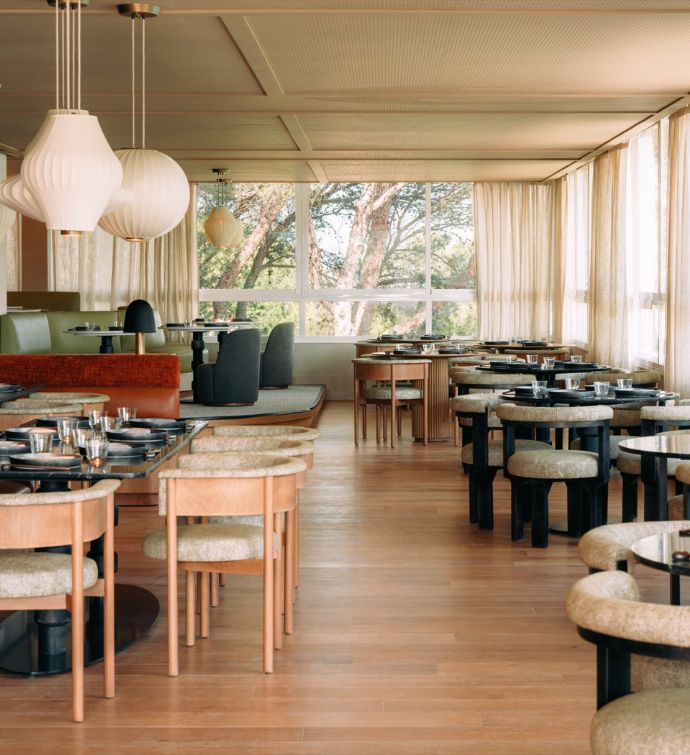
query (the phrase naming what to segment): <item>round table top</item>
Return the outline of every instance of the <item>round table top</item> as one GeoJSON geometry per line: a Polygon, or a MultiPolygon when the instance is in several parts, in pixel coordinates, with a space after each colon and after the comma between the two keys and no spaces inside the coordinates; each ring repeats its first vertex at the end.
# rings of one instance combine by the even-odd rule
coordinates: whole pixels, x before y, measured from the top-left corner
{"type": "Polygon", "coordinates": [[[690,554],[690,530],[677,530],[679,531],[658,534],[645,537],[632,544],[631,550],[636,559],[647,566],[671,573],[683,575],[690,575],[690,559],[674,559],[672,555],[684,552],[690,554]]]}
{"type": "Polygon", "coordinates": [[[566,344],[562,344],[540,341],[525,342],[521,341],[516,342],[512,341],[480,341],[471,343],[474,346],[490,349],[499,349],[522,350],[528,352],[531,350],[562,350],[570,347],[566,344]]]}
{"type": "Polygon", "coordinates": [[[500,394],[505,398],[515,402],[529,403],[535,406],[549,406],[555,404],[565,404],[573,406],[606,405],[623,405],[627,403],[639,404],[644,402],[654,405],[678,398],[678,393],[659,391],[653,396],[648,391],[635,396],[630,389],[625,390],[626,395],[618,395],[614,387],[607,396],[597,396],[594,390],[546,388],[547,395],[534,396],[531,392],[531,386],[526,386],[524,391],[511,389],[500,394]]]}
{"type": "Polygon", "coordinates": [[[476,355],[470,352],[462,352],[447,350],[440,351],[434,350],[428,352],[424,352],[420,350],[411,350],[380,352],[372,352],[361,357],[370,357],[384,362],[393,359],[412,359],[416,358],[429,359],[444,359],[448,360],[460,356],[466,356],[471,357],[476,355]]]}
{"type": "Polygon", "coordinates": [[[568,362],[550,367],[546,367],[541,364],[533,364],[515,360],[498,363],[494,365],[483,365],[476,368],[479,371],[498,373],[519,373],[534,374],[535,380],[540,375],[550,375],[586,373],[595,372],[603,372],[611,370],[610,366],[600,365],[593,366],[589,363],[578,363],[568,362]]]}
{"type": "Polygon", "coordinates": [[[70,329],[62,332],[80,336],[99,336],[97,337],[109,336],[134,335],[134,333],[126,333],[121,329],[112,330],[106,329],[97,330],[93,329],[85,330],[76,330],[70,329]]]}
{"type": "Polygon", "coordinates": [[[215,332],[221,330],[223,331],[233,329],[240,328],[240,323],[219,323],[212,325],[186,325],[182,326],[174,325],[166,325],[158,326],[162,329],[177,332],[215,332]]]}
{"type": "Polygon", "coordinates": [[[642,455],[648,454],[657,457],[672,457],[684,459],[690,459],[690,430],[679,430],[666,432],[651,436],[632,437],[619,442],[619,448],[626,452],[642,455]]]}
{"type": "Polygon", "coordinates": [[[382,337],[358,341],[357,344],[362,345],[383,345],[390,344],[392,345],[404,343],[411,344],[437,343],[451,343],[460,345],[464,347],[465,342],[461,342],[452,339],[445,335],[431,336],[398,336],[390,338],[384,338],[382,337]]]}

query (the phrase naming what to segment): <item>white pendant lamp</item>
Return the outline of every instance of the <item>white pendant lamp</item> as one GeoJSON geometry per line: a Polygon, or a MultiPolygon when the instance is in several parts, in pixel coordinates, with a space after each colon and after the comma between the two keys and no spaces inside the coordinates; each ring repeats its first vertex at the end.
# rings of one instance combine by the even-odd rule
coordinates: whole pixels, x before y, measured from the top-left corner
{"type": "Polygon", "coordinates": [[[179,224],[188,209],[190,193],[188,181],[182,169],[173,159],[161,152],[145,148],[145,20],[159,15],[161,7],[147,3],[131,3],[118,5],[118,13],[132,17],[132,148],[119,150],[115,153],[123,169],[123,186],[133,193],[133,202],[103,216],[98,225],[112,235],[130,241],[143,241],[161,236],[179,224]],[[141,21],[142,37],[141,149],[136,147],[135,76],[135,20],[141,21]]]}
{"type": "Polygon", "coordinates": [[[22,212],[45,222],[49,229],[70,233],[93,231],[99,218],[122,182],[122,167],[107,143],[96,117],[81,108],[81,6],[89,4],[89,0],[47,0],[55,9],[56,71],[56,105],[47,115],[39,131],[29,146],[21,167],[21,182],[14,182],[8,190],[6,180],[0,187],[0,201],[8,205],[7,194],[22,206],[22,212]]]}
{"type": "Polygon", "coordinates": [[[214,173],[220,176],[217,181],[217,206],[212,209],[204,224],[204,232],[207,239],[213,246],[221,248],[229,248],[240,245],[243,239],[243,224],[230,211],[226,206],[227,202],[227,181],[222,177],[228,172],[224,169],[214,169],[214,173]]]}

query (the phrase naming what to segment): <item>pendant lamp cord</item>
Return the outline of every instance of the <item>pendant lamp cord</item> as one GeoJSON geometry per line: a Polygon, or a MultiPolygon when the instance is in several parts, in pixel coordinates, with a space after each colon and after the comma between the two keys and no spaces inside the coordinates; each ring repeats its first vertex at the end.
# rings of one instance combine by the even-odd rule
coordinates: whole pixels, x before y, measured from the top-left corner
{"type": "Polygon", "coordinates": [[[77,109],[81,111],[81,2],[78,2],[77,9],[77,86],[76,90],[77,94],[77,109]]]}
{"type": "Polygon", "coordinates": [[[131,117],[131,139],[132,149],[136,148],[135,110],[136,109],[135,80],[135,67],[136,63],[135,52],[135,16],[131,16],[131,108],[132,112],[131,117]]]}
{"type": "Polygon", "coordinates": [[[142,61],[142,99],[141,103],[142,111],[142,149],[146,149],[146,109],[145,105],[146,97],[146,44],[145,21],[143,17],[141,21],[142,27],[142,51],[141,55],[142,61]]]}
{"type": "Polygon", "coordinates": [[[55,87],[56,91],[55,110],[59,109],[60,103],[60,55],[59,32],[59,5],[56,1],[55,6],[55,87]]]}

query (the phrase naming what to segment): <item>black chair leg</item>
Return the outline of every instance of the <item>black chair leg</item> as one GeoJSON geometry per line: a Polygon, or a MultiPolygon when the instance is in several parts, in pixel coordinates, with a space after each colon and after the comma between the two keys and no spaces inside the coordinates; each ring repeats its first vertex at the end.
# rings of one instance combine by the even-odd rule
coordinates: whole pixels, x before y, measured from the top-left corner
{"type": "Polygon", "coordinates": [[[548,544],[548,497],[551,483],[547,481],[531,481],[530,486],[532,509],[531,541],[533,547],[547,548],[548,544]]]}
{"type": "Polygon", "coordinates": [[[477,473],[475,484],[477,501],[478,519],[479,528],[483,530],[492,530],[494,525],[493,520],[493,491],[492,486],[497,470],[496,468],[487,468],[477,473]]]}
{"type": "Polygon", "coordinates": [[[635,475],[625,474],[621,474],[622,482],[622,518],[623,522],[632,522],[637,518],[638,510],[638,477],[635,475]]]}
{"type": "Polygon", "coordinates": [[[469,498],[469,523],[477,523],[478,518],[477,482],[475,473],[471,465],[463,465],[464,471],[468,476],[469,498]]]}
{"type": "MultiPolygon", "coordinates": [[[[525,484],[522,482],[513,478],[511,480],[511,539],[514,541],[521,540],[524,536],[524,526],[523,513],[525,509],[530,507],[524,505],[525,491],[525,484]]],[[[528,505],[530,500],[527,500],[528,505]]]]}
{"type": "Polygon", "coordinates": [[[569,537],[579,537],[583,531],[585,518],[584,503],[580,486],[573,482],[566,482],[567,494],[567,528],[569,537]]]}

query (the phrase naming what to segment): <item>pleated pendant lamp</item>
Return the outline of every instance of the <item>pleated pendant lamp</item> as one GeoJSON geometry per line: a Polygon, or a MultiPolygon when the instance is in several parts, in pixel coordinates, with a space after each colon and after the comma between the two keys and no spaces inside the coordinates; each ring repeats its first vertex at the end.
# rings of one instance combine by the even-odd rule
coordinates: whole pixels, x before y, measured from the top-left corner
{"type": "Polygon", "coordinates": [[[118,5],[118,13],[131,17],[132,23],[132,148],[117,150],[115,153],[123,169],[123,186],[133,194],[133,202],[103,216],[98,225],[112,235],[133,242],[139,242],[158,237],[172,230],[183,218],[188,208],[190,193],[188,181],[181,167],[169,156],[159,151],[145,148],[146,130],[145,95],[145,20],[159,16],[160,6],[148,3],[131,3],[118,5]],[[135,81],[136,77],[135,38],[135,25],[138,20],[141,24],[142,49],[141,54],[141,148],[136,147],[136,132],[135,81]]]}
{"type": "Polygon", "coordinates": [[[48,228],[70,234],[92,231],[117,190],[121,187],[123,175],[122,167],[107,142],[97,118],[81,108],[81,7],[89,4],[89,0],[47,0],[55,9],[56,71],[56,105],[48,114],[27,150],[20,169],[21,181],[14,181],[8,190],[6,181],[0,185],[0,201],[11,206],[8,197],[20,206],[19,212],[44,221],[48,228]]]}

